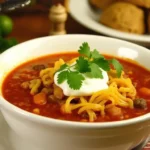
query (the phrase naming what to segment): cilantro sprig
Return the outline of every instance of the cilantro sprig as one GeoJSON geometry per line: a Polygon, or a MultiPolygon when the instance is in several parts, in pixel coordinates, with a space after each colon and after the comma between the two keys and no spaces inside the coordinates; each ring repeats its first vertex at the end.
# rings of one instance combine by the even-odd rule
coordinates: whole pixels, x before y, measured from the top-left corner
{"type": "Polygon", "coordinates": [[[70,66],[66,64],[63,64],[57,72],[59,72],[57,80],[58,84],[60,84],[64,82],[66,80],[70,88],[75,89],[73,90],[78,90],[81,88],[82,84],[82,83],[85,79],[84,74],[86,73],[92,78],[103,78],[102,69],[105,71],[109,71],[111,65],[116,69],[117,75],[117,77],[120,77],[123,69],[122,65],[115,59],[108,60],[95,49],[92,52],[87,42],[84,42],[80,47],[78,51],[80,55],[76,61],[76,63],[75,64],[70,66]]]}

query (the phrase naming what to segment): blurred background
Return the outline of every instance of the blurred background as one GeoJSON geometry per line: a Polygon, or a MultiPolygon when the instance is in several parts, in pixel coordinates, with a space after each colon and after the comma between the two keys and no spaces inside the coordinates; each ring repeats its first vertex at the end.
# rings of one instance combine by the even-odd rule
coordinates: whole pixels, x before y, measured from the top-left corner
{"type": "Polygon", "coordinates": [[[50,9],[53,5],[62,4],[66,8],[68,17],[65,23],[65,28],[68,34],[73,34],[77,33],[82,34],[93,34],[97,35],[110,36],[126,40],[142,45],[149,48],[150,46],[150,0],[145,1],[137,0],[0,0],[0,52],[16,44],[35,38],[39,37],[48,36],[53,26],[51,21],[49,18],[50,9]]]}
{"type": "MultiPolygon", "coordinates": [[[[4,10],[0,12],[0,15],[6,15],[10,17],[12,19],[13,23],[13,27],[12,32],[6,37],[12,37],[16,38],[18,42],[22,42],[27,40],[48,35],[51,27],[51,23],[48,17],[50,7],[55,4],[60,3],[63,5],[64,5],[65,1],[63,0],[33,0],[30,2],[28,0],[23,0],[22,3],[27,3],[27,1],[30,3],[25,5],[27,6],[22,7],[21,4],[21,0],[19,0],[20,5],[19,6],[12,5],[17,8],[6,10],[6,8],[4,12],[4,10]]],[[[87,29],[81,25],[77,22],[68,14],[69,15],[66,23],[66,27],[67,33],[82,33],[97,34],[87,29]]],[[[10,0],[12,4],[13,2],[16,3],[16,1],[14,0],[10,0]]],[[[0,0],[2,6],[2,1],[4,1],[5,0],[0,0]]]]}

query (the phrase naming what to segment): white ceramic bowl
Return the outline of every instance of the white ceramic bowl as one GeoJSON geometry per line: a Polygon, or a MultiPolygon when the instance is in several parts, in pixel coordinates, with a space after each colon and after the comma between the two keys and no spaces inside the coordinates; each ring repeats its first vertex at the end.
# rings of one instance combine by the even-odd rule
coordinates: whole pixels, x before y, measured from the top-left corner
{"type": "MultiPolygon", "coordinates": [[[[99,123],[86,123],[65,121],[48,118],[29,113],[7,102],[1,95],[0,100],[0,105],[2,113],[6,120],[9,125],[18,136],[18,144],[16,144],[16,150],[83,150],[129,150],[136,146],[143,141],[149,136],[150,130],[150,114],[143,115],[143,116],[128,120],[115,122],[99,123]],[[23,139],[27,144],[20,146],[19,139],[23,139]]],[[[43,55],[65,51],[70,51],[77,50],[83,42],[87,41],[93,50],[95,48],[101,51],[101,53],[110,54],[116,56],[125,57],[133,59],[137,61],[144,66],[150,69],[149,61],[150,57],[150,52],[149,50],[134,44],[127,42],[115,39],[98,36],[86,35],[66,35],[62,36],[55,36],[40,38],[28,41],[24,43],[18,45],[8,50],[1,54],[0,59],[0,92],[2,96],[1,86],[4,79],[8,72],[12,70],[16,66],[26,61],[34,58],[43,55]]]]}

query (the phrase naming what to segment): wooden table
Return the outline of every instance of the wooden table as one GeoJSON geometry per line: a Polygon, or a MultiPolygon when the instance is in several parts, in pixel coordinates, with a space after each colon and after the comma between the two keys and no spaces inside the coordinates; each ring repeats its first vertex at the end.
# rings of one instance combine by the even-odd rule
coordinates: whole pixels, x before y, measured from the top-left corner
{"type": "MultiPolygon", "coordinates": [[[[14,27],[12,33],[8,36],[10,37],[14,37],[20,42],[21,42],[35,38],[39,37],[48,36],[51,26],[51,24],[48,18],[49,10],[50,6],[46,5],[43,5],[39,3],[39,4],[34,5],[31,7],[7,13],[13,20],[14,22],[14,27]]],[[[68,34],[73,34],[77,33],[84,34],[99,34],[86,28],[81,25],[77,22],[69,15],[66,24],[66,29],[68,34]]],[[[57,2],[63,3],[63,0],[52,0],[50,5],[54,4],[59,3],[57,2]]]]}

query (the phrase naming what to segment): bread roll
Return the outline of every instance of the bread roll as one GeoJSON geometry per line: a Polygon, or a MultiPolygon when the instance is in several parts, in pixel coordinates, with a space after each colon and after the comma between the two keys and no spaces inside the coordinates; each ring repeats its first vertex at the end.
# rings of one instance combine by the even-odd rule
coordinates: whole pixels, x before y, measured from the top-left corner
{"type": "Polygon", "coordinates": [[[147,8],[150,8],[150,0],[119,0],[121,1],[128,2],[133,4],[139,6],[147,8]]]}
{"type": "Polygon", "coordinates": [[[105,25],[114,29],[115,29],[126,32],[138,34],[143,34],[145,31],[144,15],[144,11],[141,9],[132,4],[123,2],[117,2],[115,3],[114,3],[108,7],[101,13],[100,22],[105,25]]]}
{"type": "Polygon", "coordinates": [[[149,10],[148,17],[148,31],[150,34],[150,12],[149,10]]]}
{"type": "Polygon", "coordinates": [[[111,4],[117,0],[89,0],[90,3],[94,6],[98,8],[103,9],[110,5],[111,4]]]}

